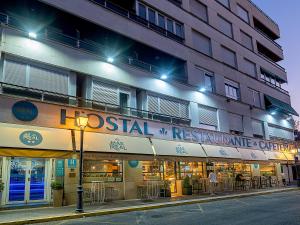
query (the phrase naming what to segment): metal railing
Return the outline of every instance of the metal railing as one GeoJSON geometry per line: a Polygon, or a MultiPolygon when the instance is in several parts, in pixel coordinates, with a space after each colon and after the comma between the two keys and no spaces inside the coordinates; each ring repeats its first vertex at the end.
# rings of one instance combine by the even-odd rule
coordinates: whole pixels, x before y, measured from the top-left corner
{"type": "Polygon", "coordinates": [[[266,34],[260,29],[256,27],[254,27],[257,32],[263,36],[263,37],[267,39],[279,48],[282,49],[282,46],[275,41],[273,40],[266,34]]]}
{"type": "Polygon", "coordinates": [[[277,23],[271,18],[260,8],[254,3],[250,0],[247,0],[257,9],[267,18],[275,25],[278,27],[279,27],[277,23]]]}
{"type": "MultiPolygon", "coordinates": [[[[108,1],[104,0],[89,0],[89,1],[105,8],[126,18],[152,30],[162,35],[181,43],[183,43],[184,39],[184,38],[173,33],[146,20],[140,17],[135,13],[129,11],[108,1]]],[[[182,2],[177,0],[172,0],[172,1],[177,2],[182,2]]]]}
{"type": "Polygon", "coordinates": [[[279,64],[275,62],[267,56],[261,52],[258,52],[259,56],[260,56],[266,60],[279,69],[285,72],[286,71],[284,67],[280,66],[279,64]]]}
{"type": "Polygon", "coordinates": [[[16,85],[2,82],[0,82],[0,95],[16,96],[29,99],[41,101],[47,103],[52,103],[62,104],[70,106],[76,106],[82,108],[120,115],[144,119],[163,122],[173,124],[186,126],[190,126],[191,120],[187,118],[178,117],[155,112],[148,111],[130,107],[122,107],[119,105],[88,99],[83,98],[49,91],[33,88],[16,85]]]}
{"type": "Polygon", "coordinates": [[[289,95],[289,92],[286,90],[278,86],[277,86],[274,84],[266,80],[263,80],[263,82],[269,86],[270,86],[276,89],[285,94],[289,95]]]}
{"type": "MultiPolygon", "coordinates": [[[[51,27],[49,27],[42,30],[41,32],[37,33],[38,40],[47,40],[55,42],[71,47],[86,51],[90,53],[95,54],[99,57],[103,58],[105,61],[107,57],[106,52],[107,47],[103,45],[93,41],[86,39],[82,40],[78,38],[72,37],[56,31],[51,27]]],[[[160,68],[156,66],[128,56],[122,55],[118,55],[113,62],[117,63],[121,63],[129,65],[146,71],[158,75],[162,72],[160,68]]],[[[0,21],[1,25],[5,25],[16,29],[25,33],[23,34],[27,36],[27,32],[23,28],[22,22],[15,18],[2,13],[0,13],[0,21]]],[[[180,76],[173,74],[175,78],[180,76]]]]}

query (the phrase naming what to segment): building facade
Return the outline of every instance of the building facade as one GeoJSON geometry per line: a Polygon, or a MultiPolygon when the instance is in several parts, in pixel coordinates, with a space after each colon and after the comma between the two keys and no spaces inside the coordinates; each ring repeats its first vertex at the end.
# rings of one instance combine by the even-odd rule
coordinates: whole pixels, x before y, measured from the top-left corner
{"type": "Polygon", "coordinates": [[[51,181],[58,180],[64,183],[65,204],[74,204],[78,172],[79,129],[75,118],[82,113],[87,114],[89,118],[84,141],[84,181],[87,189],[99,182],[113,183],[120,199],[138,198],[138,184],[153,180],[170,180],[171,193],[180,194],[182,179],[186,176],[207,177],[207,172],[213,170],[225,177],[234,177],[238,172],[250,176],[271,176],[280,177],[283,172],[288,177],[292,169],[287,165],[295,159],[292,153],[294,136],[292,115],[298,115],[290,104],[290,96],[284,88],[287,82],[287,72],[278,64],[283,58],[283,50],[276,40],[281,36],[278,25],[249,0],[146,0],[142,1],[134,0],[123,1],[111,0],[21,0],[1,1],[1,15],[0,120],[0,174],[4,187],[1,204],[27,203],[38,201],[51,201],[51,181]]]}

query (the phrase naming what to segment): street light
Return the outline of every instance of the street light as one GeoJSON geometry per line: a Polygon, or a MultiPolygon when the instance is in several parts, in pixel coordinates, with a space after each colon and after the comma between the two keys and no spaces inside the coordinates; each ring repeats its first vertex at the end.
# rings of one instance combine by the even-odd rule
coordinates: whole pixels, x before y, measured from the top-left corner
{"type": "Polygon", "coordinates": [[[86,114],[82,114],[76,118],[77,125],[80,127],[80,152],[79,171],[79,181],[77,189],[77,206],[76,211],[77,213],[81,213],[84,212],[83,207],[83,189],[82,185],[83,175],[83,144],[84,130],[88,123],[88,117],[86,114]]]}

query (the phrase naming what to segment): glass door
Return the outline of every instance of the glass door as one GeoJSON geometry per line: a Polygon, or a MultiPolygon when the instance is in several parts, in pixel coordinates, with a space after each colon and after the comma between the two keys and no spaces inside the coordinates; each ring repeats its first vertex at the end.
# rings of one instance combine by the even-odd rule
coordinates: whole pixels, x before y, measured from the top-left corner
{"type": "Polygon", "coordinates": [[[19,158],[11,158],[10,163],[9,172],[10,172],[9,176],[8,199],[9,203],[19,202],[21,203],[25,203],[33,201],[40,201],[45,200],[45,174],[46,168],[45,163],[45,159],[35,159],[19,158]]]}

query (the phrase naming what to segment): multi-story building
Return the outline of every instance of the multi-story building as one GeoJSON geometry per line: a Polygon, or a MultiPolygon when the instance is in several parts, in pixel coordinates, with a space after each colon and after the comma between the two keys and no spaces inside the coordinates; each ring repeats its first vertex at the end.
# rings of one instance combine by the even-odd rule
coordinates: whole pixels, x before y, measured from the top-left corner
{"type": "Polygon", "coordinates": [[[298,115],[291,106],[289,93],[282,88],[287,82],[286,70],[277,63],[283,59],[283,50],[276,40],[281,36],[278,25],[250,1],[246,0],[77,0],[10,0],[0,2],[1,35],[0,40],[1,61],[0,78],[0,177],[4,183],[2,204],[36,201],[51,201],[50,182],[55,179],[64,183],[66,205],[74,203],[78,173],[78,164],[75,151],[79,149],[79,130],[75,118],[84,112],[90,118],[84,137],[84,181],[87,189],[101,181],[111,182],[118,191],[119,198],[136,198],[139,184],[149,180],[169,180],[172,192],[181,193],[181,180],[187,175],[194,177],[207,177],[207,171],[214,170],[221,176],[234,178],[237,173],[242,173],[246,176],[280,176],[282,172],[289,171],[286,166],[280,167],[281,161],[285,164],[294,159],[288,152],[294,140],[292,115],[298,115]]]}

